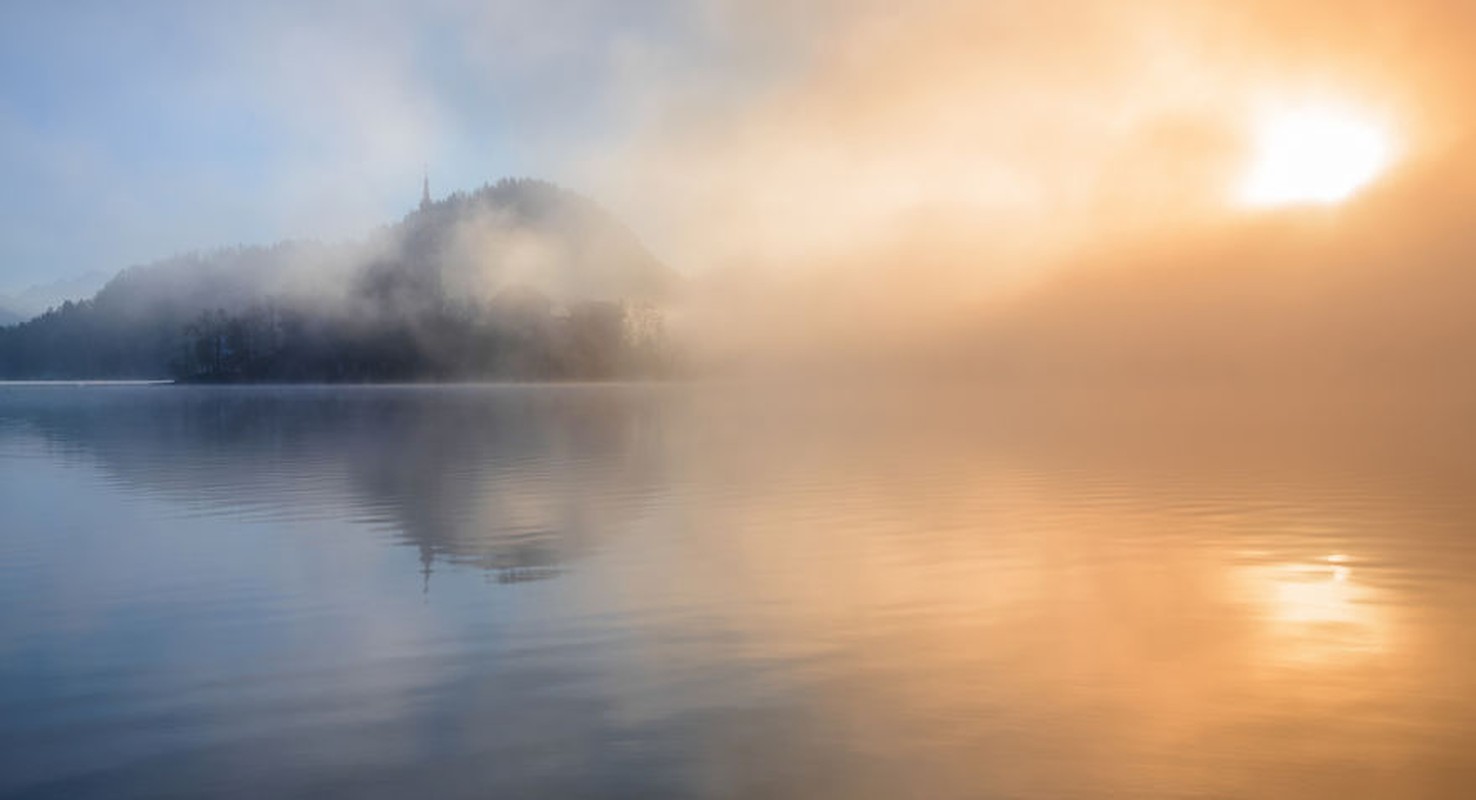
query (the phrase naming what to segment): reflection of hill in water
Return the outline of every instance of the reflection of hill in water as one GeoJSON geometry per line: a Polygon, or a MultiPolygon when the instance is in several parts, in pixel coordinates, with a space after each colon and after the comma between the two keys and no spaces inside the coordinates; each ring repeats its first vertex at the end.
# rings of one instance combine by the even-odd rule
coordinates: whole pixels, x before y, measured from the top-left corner
{"type": "MultiPolygon", "coordinates": [[[[903,520],[895,535],[909,535],[949,497],[968,510],[1011,480],[1027,484],[1063,514],[1110,497],[1119,504],[1231,517],[1253,504],[1322,513],[1348,502],[1397,504],[1401,515],[1467,516],[1476,437],[1465,423],[1465,402],[1413,405],[1224,401],[1049,404],[907,393],[895,403],[859,395],[755,397],[738,392],[627,386],[252,387],[0,388],[0,437],[15,436],[68,458],[91,463],[124,489],[167,500],[183,514],[226,514],[304,528],[347,520],[372,527],[418,549],[428,576],[436,561],[474,566],[507,583],[555,576],[569,561],[658,514],[692,507],[710,532],[731,517],[746,531],[767,513],[814,508],[804,531],[839,510],[903,520]]],[[[967,541],[976,527],[968,517],[954,528],[967,541]]],[[[1286,531],[1266,529],[1273,542],[1286,543],[1286,531]]],[[[945,534],[935,530],[927,541],[938,547],[945,534]]]]}
{"type": "Polygon", "coordinates": [[[467,387],[278,388],[140,387],[85,391],[67,388],[10,390],[0,405],[0,436],[39,434],[42,446],[71,458],[93,461],[123,488],[170,500],[190,514],[226,514],[291,523],[347,518],[392,532],[397,541],[420,548],[428,577],[435,559],[493,570],[499,581],[512,582],[555,576],[567,560],[592,547],[604,532],[628,523],[663,482],[663,462],[656,420],[666,403],[647,387],[467,387]]]}

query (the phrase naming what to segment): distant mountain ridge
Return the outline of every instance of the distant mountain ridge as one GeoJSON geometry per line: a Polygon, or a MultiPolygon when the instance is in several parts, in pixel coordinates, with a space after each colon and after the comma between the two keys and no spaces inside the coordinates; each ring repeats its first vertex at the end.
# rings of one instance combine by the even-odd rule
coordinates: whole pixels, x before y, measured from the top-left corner
{"type": "Polygon", "coordinates": [[[187,254],[123,270],[87,301],[69,302],[28,322],[0,330],[0,378],[163,377],[206,380],[355,380],[516,377],[521,378],[611,377],[633,368],[637,347],[654,348],[661,304],[674,293],[680,280],[621,223],[588,198],[544,181],[518,178],[422,204],[399,221],[347,245],[299,241],[187,254]],[[572,330],[580,325],[601,327],[601,334],[572,330]]]}
{"type": "Polygon", "coordinates": [[[101,272],[93,271],[81,275],[29,286],[22,290],[8,293],[0,293],[0,325],[14,324],[34,317],[69,300],[75,301],[92,296],[107,282],[108,276],[101,272]]]}

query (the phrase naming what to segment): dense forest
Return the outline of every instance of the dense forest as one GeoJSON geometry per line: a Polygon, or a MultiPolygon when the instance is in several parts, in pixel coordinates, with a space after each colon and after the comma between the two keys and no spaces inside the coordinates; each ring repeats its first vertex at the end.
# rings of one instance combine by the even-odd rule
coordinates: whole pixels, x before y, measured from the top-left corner
{"type": "Polygon", "coordinates": [[[332,245],[304,241],[191,254],[123,271],[89,300],[65,303],[25,323],[0,328],[0,379],[171,378],[188,381],[388,381],[498,379],[543,380],[645,377],[670,373],[676,360],[665,334],[661,310],[677,279],[608,213],[586,198],[542,181],[506,180],[433,202],[427,196],[417,210],[359,242],[332,245]]]}

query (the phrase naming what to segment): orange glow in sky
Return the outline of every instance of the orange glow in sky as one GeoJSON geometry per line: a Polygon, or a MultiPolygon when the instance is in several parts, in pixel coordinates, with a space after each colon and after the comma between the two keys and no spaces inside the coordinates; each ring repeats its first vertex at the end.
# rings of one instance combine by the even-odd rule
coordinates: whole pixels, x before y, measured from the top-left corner
{"type": "Polygon", "coordinates": [[[1347,199],[1379,176],[1393,161],[1394,148],[1389,133],[1376,120],[1345,109],[1330,107],[1302,107],[1268,114],[1255,125],[1253,162],[1240,188],[1239,199],[1249,206],[1273,206],[1300,203],[1330,204],[1347,199]]]}

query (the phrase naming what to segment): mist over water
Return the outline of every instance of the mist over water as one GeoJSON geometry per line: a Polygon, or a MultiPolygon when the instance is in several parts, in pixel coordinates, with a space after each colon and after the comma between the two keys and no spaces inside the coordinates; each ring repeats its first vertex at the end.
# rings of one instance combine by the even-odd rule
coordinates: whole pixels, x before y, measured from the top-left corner
{"type": "Polygon", "coordinates": [[[0,303],[0,377],[19,380],[177,378],[179,386],[0,384],[0,797],[1466,798],[1476,780],[1476,539],[1476,332],[1468,310],[1476,293],[1473,5],[1447,0],[1185,0],[682,2],[387,0],[370,9],[334,4],[0,7],[0,162],[18,176],[0,199],[0,286],[34,286],[0,303]]]}
{"type": "Polygon", "coordinates": [[[1467,755],[1476,734],[1468,614],[1475,607],[1471,437],[1462,402],[1295,403],[1030,400],[781,392],[732,385],[340,388],[0,387],[0,502],[7,511],[0,569],[0,793],[9,796],[461,796],[1082,797],[1460,797],[1474,776],[1467,755]]]}

